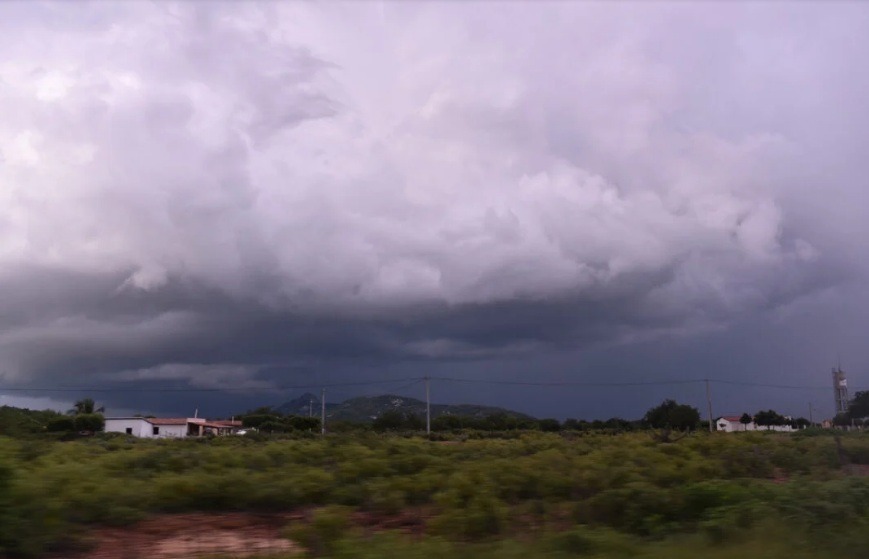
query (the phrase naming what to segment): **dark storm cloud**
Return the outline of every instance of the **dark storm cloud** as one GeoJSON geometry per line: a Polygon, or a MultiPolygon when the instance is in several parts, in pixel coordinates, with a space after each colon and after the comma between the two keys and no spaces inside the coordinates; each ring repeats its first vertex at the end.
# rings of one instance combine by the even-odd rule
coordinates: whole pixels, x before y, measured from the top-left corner
{"type": "MultiPolygon", "coordinates": [[[[862,153],[869,117],[863,98],[869,10],[861,5],[534,4],[311,5],[301,4],[12,4],[1,6],[0,109],[0,370],[6,383],[231,388],[264,392],[326,374],[349,378],[437,370],[494,376],[589,376],[584,359],[597,354],[615,377],[662,378],[666,371],[649,363],[648,343],[676,368],[689,353],[725,377],[740,377],[751,365],[724,366],[720,354],[747,351],[758,370],[784,349],[755,353],[732,329],[787,320],[791,335],[802,340],[833,311],[816,301],[849,301],[847,332],[860,326],[866,307],[864,246],[869,206],[862,153]]],[[[840,343],[858,364],[869,359],[856,342],[840,343]]],[[[134,395],[117,401],[136,409],[134,395]]]]}

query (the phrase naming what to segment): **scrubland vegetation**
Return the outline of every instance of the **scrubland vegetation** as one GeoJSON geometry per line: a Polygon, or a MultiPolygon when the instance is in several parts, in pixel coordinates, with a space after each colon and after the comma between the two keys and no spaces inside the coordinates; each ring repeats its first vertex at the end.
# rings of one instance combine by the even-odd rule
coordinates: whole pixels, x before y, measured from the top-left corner
{"type": "Polygon", "coordinates": [[[863,558],[869,548],[869,477],[862,476],[869,461],[869,435],[808,430],[793,435],[766,433],[694,434],[666,444],[653,431],[616,434],[593,432],[523,432],[439,434],[440,442],[409,434],[354,433],[327,436],[233,437],[192,440],[137,440],[122,436],[101,435],[73,441],[0,437],[0,548],[7,556],[37,557],[53,552],[87,551],[89,529],[103,525],[128,526],[147,516],[161,513],[236,511],[271,513],[304,510],[306,521],[289,524],[285,535],[303,546],[309,556],[362,558],[401,554],[407,557],[698,557],[816,557],[863,558]],[[405,533],[368,530],[357,521],[359,515],[408,518],[413,529],[405,533]]]}

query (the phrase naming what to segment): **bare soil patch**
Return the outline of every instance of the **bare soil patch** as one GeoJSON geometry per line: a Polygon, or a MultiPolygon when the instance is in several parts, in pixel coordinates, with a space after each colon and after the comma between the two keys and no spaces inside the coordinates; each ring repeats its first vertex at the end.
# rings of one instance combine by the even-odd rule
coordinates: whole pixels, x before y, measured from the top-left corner
{"type": "Polygon", "coordinates": [[[299,547],[281,536],[281,529],[293,520],[301,518],[301,515],[259,515],[239,513],[221,514],[191,514],[163,515],[149,519],[127,528],[98,528],[91,537],[95,547],[79,557],[91,559],[185,559],[226,556],[236,558],[277,554],[287,555],[299,551],[299,547]]]}
{"type": "MultiPolygon", "coordinates": [[[[89,551],[76,555],[63,554],[64,559],[180,559],[212,558],[226,556],[234,559],[254,556],[285,555],[302,551],[297,544],[281,536],[282,531],[293,522],[307,522],[314,509],[305,509],[291,513],[271,514],[237,513],[211,514],[168,514],[155,516],[131,526],[120,528],[99,527],[86,536],[93,545],[89,551]]],[[[423,531],[428,510],[408,507],[395,515],[358,512],[352,515],[352,523],[367,532],[394,530],[416,535],[423,531]]]]}

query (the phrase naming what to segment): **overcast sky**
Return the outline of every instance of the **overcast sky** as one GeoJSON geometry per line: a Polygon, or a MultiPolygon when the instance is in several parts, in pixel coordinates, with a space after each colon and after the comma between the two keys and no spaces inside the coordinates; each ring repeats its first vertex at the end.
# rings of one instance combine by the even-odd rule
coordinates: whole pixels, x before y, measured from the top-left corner
{"type": "MultiPolygon", "coordinates": [[[[867,157],[869,142],[869,5],[861,3],[484,2],[168,3],[5,2],[0,5],[0,389],[4,403],[66,402],[87,392],[7,391],[3,388],[101,387],[119,392],[90,393],[111,409],[220,414],[288,399],[304,391],[285,387],[435,376],[482,380],[585,383],[624,383],[699,379],[824,388],[796,389],[713,383],[715,414],[773,408],[796,415],[832,414],[831,368],[840,357],[852,389],[869,388],[869,291],[867,157]],[[227,392],[155,392],[186,389],[231,389],[227,392]]],[[[435,381],[435,401],[496,404],[553,417],[636,417],[666,396],[705,407],[703,383],[623,387],[531,387],[435,381]]],[[[421,396],[420,387],[397,383],[329,389],[331,399],[396,390],[421,396]]]]}

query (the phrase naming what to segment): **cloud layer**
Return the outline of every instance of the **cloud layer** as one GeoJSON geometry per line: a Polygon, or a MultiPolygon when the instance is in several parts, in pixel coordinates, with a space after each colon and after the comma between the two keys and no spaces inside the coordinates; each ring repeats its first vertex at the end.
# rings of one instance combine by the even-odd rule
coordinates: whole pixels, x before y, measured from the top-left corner
{"type": "Polygon", "coordinates": [[[119,380],[189,381],[195,386],[265,383],[257,374],[275,367],[328,367],[333,361],[476,360],[522,353],[629,343],[721,327],[866,276],[854,237],[866,232],[866,197],[859,150],[869,119],[864,99],[867,13],[865,6],[677,5],[308,4],[11,4],[0,7],[0,109],[0,353],[6,380],[55,379],[62,375],[112,375],[119,380]]]}

